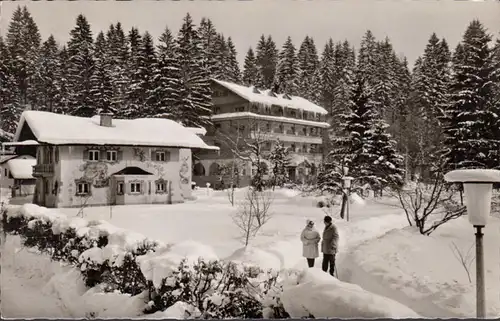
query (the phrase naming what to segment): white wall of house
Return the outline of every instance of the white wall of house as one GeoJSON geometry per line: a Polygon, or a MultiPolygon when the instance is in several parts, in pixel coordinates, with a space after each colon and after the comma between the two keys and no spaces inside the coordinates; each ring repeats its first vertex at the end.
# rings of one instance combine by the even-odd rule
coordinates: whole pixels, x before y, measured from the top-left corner
{"type": "MultiPolygon", "coordinates": [[[[116,191],[116,187],[112,182],[111,175],[127,167],[137,167],[154,175],[141,175],[138,180],[142,180],[144,185],[141,192],[123,196],[124,204],[157,203],[164,203],[168,202],[177,203],[191,197],[191,149],[133,147],[119,146],[119,154],[118,161],[106,161],[106,147],[100,147],[100,161],[88,161],[87,146],[58,146],[59,152],[59,161],[55,166],[54,176],[47,179],[51,192],[56,181],[58,182],[57,191],[53,196],[50,192],[47,196],[48,203],[54,202],[52,206],[63,207],[76,207],[84,205],[106,205],[110,203],[111,193],[116,191]],[[167,194],[156,194],[155,182],[160,179],[170,182],[171,192],[167,201],[167,194]],[[84,180],[92,180],[90,187],[90,196],[78,194],[78,183],[84,180]],[[170,156],[167,161],[157,161],[151,158],[155,150],[169,152],[170,156]],[[96,188],[96,181],[109,179],[108,183],[96,188]],[[151,194],[149,194],[149,184],[151,184],[151,194]]],[[[124,175],[129,181],[133,175],[124,175]]],[[[128,184],[126,191],[131,189],[128,184]]],[[[40,178],[37,183],[41,184],[40,178]]]]}
{"type": "Polygon", "coordinates": [[[14,179],[10,177],[9,169],[7,165],[7,162],[6,162],[0,165],[0,188],[10,188],[14,183],[14,179]]]}

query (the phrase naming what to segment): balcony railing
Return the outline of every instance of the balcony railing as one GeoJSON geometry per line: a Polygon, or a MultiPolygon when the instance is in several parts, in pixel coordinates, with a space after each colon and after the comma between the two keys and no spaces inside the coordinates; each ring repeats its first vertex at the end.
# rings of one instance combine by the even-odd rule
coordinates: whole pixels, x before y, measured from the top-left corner
{"type": "Polygon", "coordinates": [[[46,176],[53,175],[54,173],[54,164],[38,164],[33,166],[33,175],[34,177],[41,176],[46,176]]]}

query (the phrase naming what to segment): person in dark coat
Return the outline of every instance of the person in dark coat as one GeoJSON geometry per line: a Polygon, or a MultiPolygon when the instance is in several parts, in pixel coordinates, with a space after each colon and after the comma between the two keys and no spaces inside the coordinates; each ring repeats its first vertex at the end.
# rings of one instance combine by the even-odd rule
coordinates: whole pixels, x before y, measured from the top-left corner
{"type": "Polygon", "coordinates": [[[335,269],[335,257],[337,252],[338,242],[338,232],[336,226],[334,225],[330,216],[325,216],[324,221],[325,226],[322,239],[321,247],[323,255],[322,268],[323,272],[329,272],[333,277],[335,269]]]}

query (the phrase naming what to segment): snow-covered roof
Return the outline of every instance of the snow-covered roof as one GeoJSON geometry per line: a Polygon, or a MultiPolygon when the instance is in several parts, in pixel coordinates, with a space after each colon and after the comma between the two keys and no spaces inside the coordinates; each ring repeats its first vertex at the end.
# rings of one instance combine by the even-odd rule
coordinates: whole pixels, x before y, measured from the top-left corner
{"type": "Polygon", "coordinates": [[[191,131],[197,135],[205,136],[207,132],[207,130],[205,128],[201,127],[186,127],[187,129],[191,131]]]}
{"type": "Polygon", "coordinates": [[[319,122],[307,120],[300,119],[290,118],[279,116],[263,115],[250,112],[236,112],[234,113],[229,113],[217,114],[210,117],[213,120],[220,120],[240,118],[249,117],[257,119],[295,124],[307,126],[312,126],[324,128],[329,128],[330,124],[323,122],[319,122]]]}
{"type": "Polygon", "coordinates": [[[36,159],[30,158],[32,159],[25,159],[15,158],[17,159],[12,159],[7,162],[7,165],[11,174],[14,179],[35,179],[32,175],[33,170],[33,166],[36,165],[36,159]]]}
{"type": "Polygon", "coordinates": [[[270,106],[274,105],[311,112],[318,113],[324,115],[328,112],[323,108],[301,97],[295,96],[289,96],[290,99],[285,98],[284,95],[278,94],[272,95],[274,96],[269,95],[270,90],[259,90],[254,87],[248,87],[220,80],[211,79],[216,83],[224,87],[242,98],[251,102],[270,106]]]}
{"type": "Polygon", "coordinates": [[[203,140],[190,130],[174,121],[166,119],[147,118],[133,119],[113,119],[111,127],[100,126],[100,116],[89,118],[65,115],[41,111],[25,111],[22,115],[13,141],[18,141],[23,125],[28,125],[39,142],[57,145],[85,144],[100,145],[158,146],[186,148],[194,148],[218,150],[218,147],[207,145],[203,140]]]}
{"type": "Polygon", "coordinates": [[[0,164],[4,164],[3,163],[8,161],[9,160],[17,157],[17,155],[3,155],[5,156],[0,156],[0,164]]]}
{"type": "Polygon", "coordinates": [[[492,182],[490,183],[496,182],[500,182],[500,170],[488,169],[462,169],[458,170],[454,170],[449,172],[445,175],[445,180],[449,182],[492,182]]]}

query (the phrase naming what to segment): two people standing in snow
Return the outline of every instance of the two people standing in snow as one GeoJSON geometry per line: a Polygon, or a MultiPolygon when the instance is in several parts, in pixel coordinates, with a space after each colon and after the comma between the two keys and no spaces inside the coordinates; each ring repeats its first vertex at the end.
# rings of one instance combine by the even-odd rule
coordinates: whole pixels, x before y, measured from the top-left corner
{"type": "Polygon", "coordinates": [[[301,234],[301,240],[303,244],[303,256],[307,259],[308,265],[310,268],[314,267],[315,260],[319,255],[319,250],[318,246],[321,239],[321,250],[323,254],[322,271],[329,272],[333,277],[335,269],[335,257],[337,252],[338,238],[339,238],[336,226],[334,225],[330,216],[325,216],[324,220],[325,228],[324,228],[322,240],[318,231],[314,227],[314,222],[308,219],[306,226],[301,234]]]}

